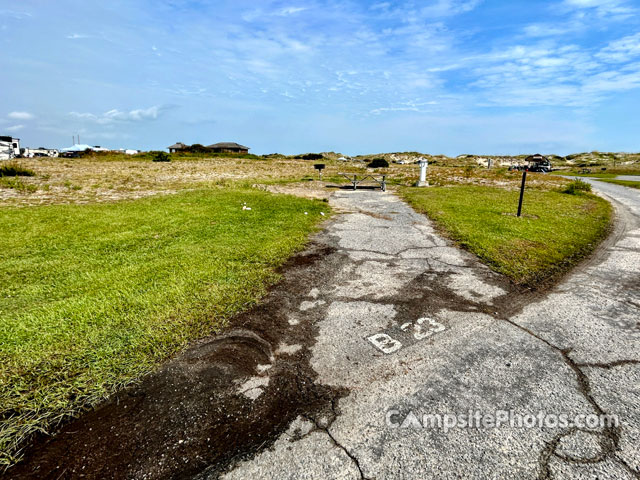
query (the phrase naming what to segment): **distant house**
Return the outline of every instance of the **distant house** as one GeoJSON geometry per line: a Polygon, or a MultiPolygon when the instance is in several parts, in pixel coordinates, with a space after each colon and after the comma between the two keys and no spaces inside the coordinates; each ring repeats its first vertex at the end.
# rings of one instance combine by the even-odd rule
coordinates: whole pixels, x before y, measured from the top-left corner
{"type": "Polygon", "coordinates": [[[188,146],[181,142],[177,142],[177,143],[168,147],[167,147],[170,153],[175,153],[188,148],[188,146]]]}
{"type": "Polygon", "coordinates": [[[213,153],[231,153],[248,154],[250,148],[236,143],[228,142],[222,142],[224,143],[219,143],[207,146],[213,153]]]}
{"type": "Polygon", "coordinates": [[[20,139],[9,136],[0,136],[0,160],[6,160],[14,158],[21,155],[20,143],[20,139]]]}

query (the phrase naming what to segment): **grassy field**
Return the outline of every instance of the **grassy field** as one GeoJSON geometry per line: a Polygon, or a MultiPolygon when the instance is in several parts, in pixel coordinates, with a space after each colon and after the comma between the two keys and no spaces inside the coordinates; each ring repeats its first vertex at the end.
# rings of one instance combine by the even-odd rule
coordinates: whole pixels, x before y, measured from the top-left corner
{"type": "Polygon", "coordinates": [[[0,465],[13,462],[18,443],[34,431],[46,429],[81,408],[94,403],[139,376],[195,338],[215,332],[227,318],[254,303],[277,277],[273,270],[302,245],[329,207],[325,202],[272,194],[254,189],[230,188],[192,191],[112,203],[84,205],[50,205],[38,207],[5,207],[0,210],[0,318],[0,465]],[[252,210],[242,210],[245,203],[252,210]]]}
{"type": "Polygon", "coordinates": [[[415,209],[426,214],[438,224],[448,236],[475,254],[497,272],[503,273],[520,285],[533,286],[565,271],[595,248],[608,232],[611,220],[611,207],[606,201],[594,195],[583,193],[572,195],[555,190],[531,189],[526,191],[524,205],[524,217],[516,218],[519,191],[473,185],[457,185],[424,189],[406,188],[400,191],[415,209]]]}
{"type": "Polygon", "coordinates": [[[611,183],[628,187],[638,189],[640,189],[640,181],[621,180],[611,179],[605,179],[601,181],[603,181],[609,183],[611,183]]]}

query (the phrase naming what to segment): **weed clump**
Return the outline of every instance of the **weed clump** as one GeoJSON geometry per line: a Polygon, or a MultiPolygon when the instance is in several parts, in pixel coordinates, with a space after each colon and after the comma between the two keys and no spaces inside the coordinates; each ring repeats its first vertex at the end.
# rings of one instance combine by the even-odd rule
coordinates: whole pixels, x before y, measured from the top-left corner
{"type": "Polygon", "coordinates": [[[579,179],[575,179],[565,187],[561,192],[564,193],[574,195],[584,192],[591,192],[593,187],[589,183],[579,179]]]}
{"type": "Polygon", "coordinates": [[[12,161],[4,164],[0,166],[0,177],[6,177],[27,176],[29,177],[37,175],[34,171],[25,167],[23,167],[16,162],[12,161]]]}

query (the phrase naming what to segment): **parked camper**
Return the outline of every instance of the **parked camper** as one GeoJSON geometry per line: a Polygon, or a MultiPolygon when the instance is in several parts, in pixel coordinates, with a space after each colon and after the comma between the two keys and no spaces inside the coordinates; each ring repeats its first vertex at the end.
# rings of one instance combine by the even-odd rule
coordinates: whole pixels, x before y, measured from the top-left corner
{"type": "Polygon", "coordinates": [[[50,149],[43,147],[37,148],[26,148],[22,149],[22,155],[27,158],[46,157],[58,157],[60,152],[56,149],[50,149]]]}
{"type": "Polygon", "coordinates": [[[0,136],[0,160],[8,160],[17,157],[21,156],[20,143],[20,139],[9,136],[0,136]]]}

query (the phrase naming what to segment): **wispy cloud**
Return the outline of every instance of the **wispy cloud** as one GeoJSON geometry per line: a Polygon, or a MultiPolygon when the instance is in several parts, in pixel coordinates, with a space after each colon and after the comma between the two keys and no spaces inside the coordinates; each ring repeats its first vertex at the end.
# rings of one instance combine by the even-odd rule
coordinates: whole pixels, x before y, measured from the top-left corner
{"type": "Polygon", "coordinates": [[[101,114],[70,112],[69,115],[77,119],[93,122],[104,125],[117,123],[120,122],[143,122],[157,120],[166,108],[159,106],[154,106],[144,109],[137,109],[129,111],[121,111],[117,109],[113,109],[101,114]]]}
{"type": "Polygon", "coordinates": [[[14,19],[20,20],[32,17],[32,14],[27,12],[22,12],[13,10],[1,9],[0,10],[0,18],[4,17],[8,17],[14,19]]]}
{"type": "Polygon", "coordinates": [[[15,112],[11,112],[7,115],[9,119],[20,120],[30,120],[35,118],[36,117],[32,114],[28,112],[20,111],[13,111],[15,112]]]}
{"type": "Polygon", "coordinates": [[[293,6],[289,6],[291,7],[286,7],[281,9],[276,12],[276,15],[283,16],[288,16],[303,12],[309,8],[307,7],[303,7],[299,6],[295,7],[293,6]]]}
{"type": "Polygon", "coordinates": [[[617,20],[623,20],[628,18],[636,12],[636,8],[630,6],[628,1],[624,0],[564,0],[563,5],[569,9],[578,9],[584,12],[589,11],[594,12],[599,18],[613,18],[617,20]]]}
{"type": "Polygon", "coordinates": [[[617,63],[627,62],[639,56],[640,56],[640,33],[624,37],[618,40],[612,42],[606,47],[601,50],[596,56],[600,59],[606,62],[617,63]]]}
{"type": "Polygon", "coordinates": [[[21,124],[17,125],[14,125],[6,128],[5,130],[11,133],[17,132],[25,128],[25,126],[21,124]]]}
{"type": "Polygon", "coordinates": [[[74,33],[66,36],[67,39],[85,39],[90,38],[90,36],[85,34],[80,34],[74,33]]]}

